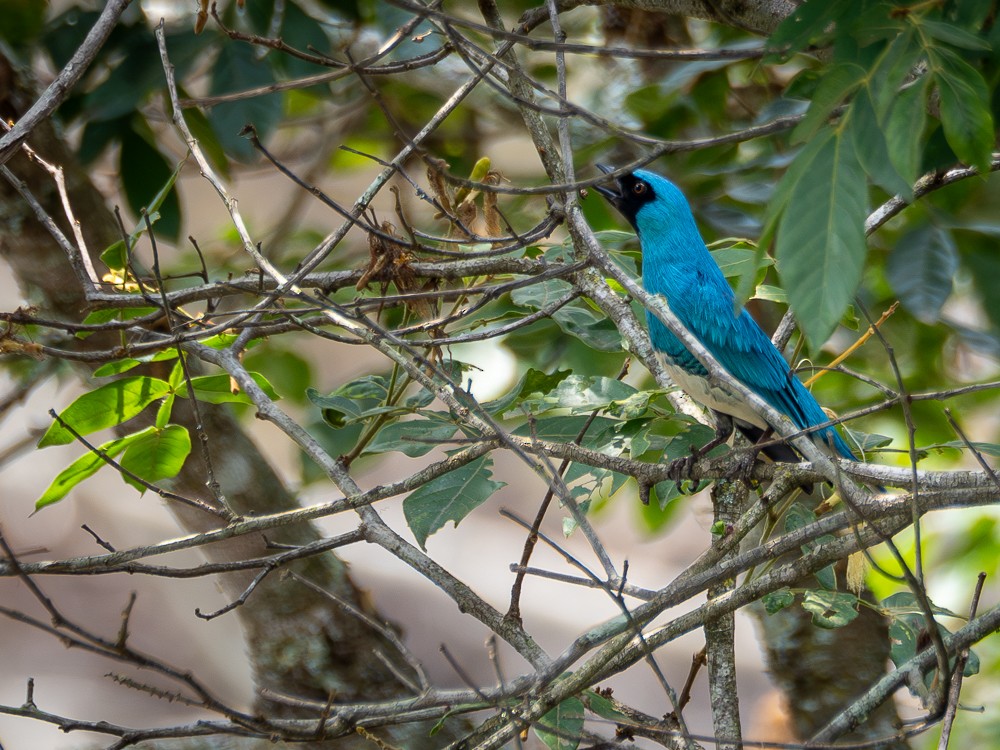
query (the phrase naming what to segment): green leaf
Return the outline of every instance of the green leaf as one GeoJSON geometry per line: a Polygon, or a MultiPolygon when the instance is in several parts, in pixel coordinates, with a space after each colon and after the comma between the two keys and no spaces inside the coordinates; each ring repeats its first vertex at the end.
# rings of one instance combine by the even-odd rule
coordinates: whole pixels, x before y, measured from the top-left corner
{"type": "Polygon", "coordinates": [[[108,362],[103,365],[93,372],[93,377],[104,377],[114,375],[121,374],[138,366],[143,364],[140,360],[132,358],[124,358],[124,359],[108,362]]]}
{"type": "Polygon", "coordinates": [[[761,270],[773,265],[773,260],[765,254],[761,255],[756,246],[743,244],[736,246],[725,247],[712,250],[712,255],[727,278],[735,278],[750,274],[755,276],[761,270]]]}
{"type": "Polygon", "coordinates": [[[125,358],[111,362],[109,362],[95,370],[93,374],[96,377],[104,377],[112,375],[124,373],[140,365],[152,362],[157,362],[170,361],[178,358],[178,353],[175,347],[174,349],[166,349],[151,355],[146,355],[136,358],[125,358]]]}
{"type": "Polygon", "coordinates": [[[571,370],[559,370],[551,374],[531,368],[526,372],[509,392],[496,400],[483,404],[484,408],[491,414],[502,414],[517,405],[527,397],[535,395],[544,395],[550,392],[563,380],[571,374],[571,370]]]}
{"type": "Polygon", "coordinates": [[[158,409],[154,424],[158,428],[162,429],[168,426],[174,403],[176,398],[176,394],[170,393],[167,397],[163,399],[158,409]]]}
{"type": "Polygon", "coordinates": [[[855,8],[854,3],[849,0],[808,0],[801,4],[779,24],[768,40],[768,47],[776,51],[785,49],[789,52],[799,51],[816,39],[826,34],[829,27],[840,22],[840,18],[855,8]]]}
{"type": "MultiPolygon", "coordinates": [[[[919,647],[925,648],[930,644],[926,631],[927,625],[926,620],[916,599],[911,592],[901,592],[885,598],[881,603],[882,612],[891,618],[889,627],[890,649],[890,657],[896,667],[900,667],[916,655],[919,647]]],[[[978,673],[981,665],[979,657],[971,650],[962,676],[971,676],[978,673]]],[[[964,619],[946,609],[937,606],[931,603],[931,614],[964,619]]],[[[930,685],[936,677],[936,669],[929,669],[925,676],[925,684],[930,685]]],[[[942,637],[948,636],[951,632],[939,622],[934,622],[942,637]]],[[[956,659],[952,658],[949,662],[953,667],[956,659]]]]}
{"type": "Polygon", "coordinates": [[[922,225],[909,232],[897,241],[887,260],[886,269],[887,279],[904,306],[920,321],[929,325],[937,322],[940,318],[940,310],[953,290],[953,277],[958,268],[958,253],[953,237],[947,229],[930,225],[922,225]]]}
{"type": "MultiPolygon", "coordinates": [[[[908,200],[912,200],[912,188],[910,182],[901,177],[890,157],[886,136],[878,120],[870,90],[863,86],[855,97],[850,109],[846,127],[854,140],[854,148],[865,171],[873,181],[891,195],[899,195],[908,200]]],[[[912,139],[919,142],[919,138],[911,134],[912,139]]]]}
{"type": "Polygon", "coordinates": [[[483,456],[416,489],[402,502],[406,521],[420,547],[425,550],[426,539],[450,521],[456,525],[491,496],[506,483],[492,480],[492,459],[488,456],[483,456]]]}
{"type": "MultiPolygon", "coordinates": [[[[131,210],[138,218],[144,208],[149,215],[159,211],[160,219],[157,223],[157,231],[175,241],[180,235],[182,220],[180,202],[173,188],[177,173],[158,150],[133,128],[123,134],[120,147],[119,168],[122,186],[131,210]]],[[[144,228],[145,222],[139,218],[135,238],[144,228]]]]}
{"type": "MultiPolygon", "coordinates": [[[[816,521],[816,516],[814,511],[803,503],[795,502],[788,510],[785,515],[784,526],[786,532],[793,531],[804,527],[816,521]]],[[[825,590],[836,591],[836,575],[832,564],[813,573],[819,583],[825,590]]],[[[808,553],[820,546],[835,540],[832,535],[827,534],[801,546],[803,553],[808,553]]]]}
{"type": "Polygon", "coordinates": [[[989,41],[953,24],[935,21],[925,18],[921,18],[918,25],[931,36],[950,45],[966,49],[978,51],[991,51],[991,46],[989,41]]]}
{"type": "Polygon", "coordinates": [[[792,144],[808,141],[827,120],[833,111],[861,85],[867,74],[863,67],[854,62],[834,64],[821,78],[813,94],[810,106],[805,117],[794,129],[791,138],[792,144]]]}
{"type": "MultiPolygon", "coordinates": [[[[541,418],[531,424],[524,424],[514,430],[513,434],[524,437],[534,437],[540,440],[547,440],[557,442],[573,442],[583,427],[590,420],[588,416],[579,415],[577,416],[554,416],[541,418]]],[[[607,446],[616,440],[615,428],[620,424],[618,421],[604,417],[597,417],[591,423],[582,444],[595,449],[607,446]]]]}
{"type": "MultiPolygon", "coordinates": [[[[252,160],[255,152],[251,143],[239,134],[246,124],[254,125],[260,138],[265,139],[283,117],[282,98],[277,92],[215,104],[209,115],[209,120],[221,143],[227,152],[244,161],[252,160]]],[[[211,72],[210,94],[216,95],[240,92],[274,83],[275,77],[268,58],[261,59],[252,45],[240,44],[223,44],[211,72]]]]}
{"type": "Polygon", "coordinates": [[[921,448],[925,451],[945,449],[970,450],[970,448],[983,454],[995,457],[1000,457],[1000,444],[976,441],[971,441],[967,444],[962,441],[957,440],[938,443],[921,448]]]}
{"type": "Polygon", "coordinates": [[[565,700],[542,717],[534,728],[536,734],[549,750],[576,750],[581,740],[581,734],[584,722],[584,706],[580,698],[572,697],[565,700]]]}
{"type": "Polygon", "coordinates": [[[897,95],[885,123],[885,136],[890,159],[901,177],[909,186],[918,178],[923,142],[923,133],[926,121],[926,99],[930,78],[925,75],[897,95]]]}
{"type": "Polygon", "coordinates": [[[572,374],[565,378],[552,390],[545,394],[531,394],[518,405],[530,414],[539,414],[554,409],[570,409],[573,413],[588,412],[606,408],[615,402],[624,401],[637,393],[635,388],[614,378],[596,376],[588,377],[572,374]]]}
{"type": "Polygon", "coordinates": [[[454,436],[457,428],[454,423],[435,420],[414,420],[394,423],[383,428],[365,449],[364,453],[382,453],[396,451],[410,457],[418,457],[426,454],[454,436]]]}
{"type": "MultiPolygon", "coordinates": [[[[148,482],[153,483],[162,479],[175,477],[181,469],[191,449],[191,442],[188,430],[181,425],[170,424],[163,428],[152,428],[145,431],[141,438],[129,444],[120,460],[121,466],[148,482]]],[[[126,476],[122,476],[124,480],[141,492],[146,492],[146,487],[126,476]]]]}
{"type": "MultiPolygon", "coordinates": [[[[80,396],[60,414],[61,419],[82,436],[120,424],[141,412],[146,406],[167,394],[170,389],[169,384],[160,379],[144,376],[133,376],[112,382],[80,396]]],[[[38,448],[73,443],[74,437],[70,431],[55,421],[38,442],[38,448]]]]}
{"type": "MultiPolygon", "coordinates": [[[[577,302],[563,306],[550,316],[564,332],[578,338],[589,346],[600,351],[621,351],[621,334],[607,317],[592,310],[584,304],[577,302]]],[[[541,309],[559,300],[572,290],[571,285],[560,279],[553,279],[514,290],[511,294],[511,300],[515,305],[537,309],[541,309]]]]}
{"type": "MultiPolygon", "coordinates": [[[[147,307],[142,307],[138,308],[111,308],[96,310],[90,313],[84,318],[83,323],[89,325],[101,325],[112,321],[116,321],[120,320],[124,321],[147,315],[158,310],[157,308],[147,307]]],[[[92,335],[95,331],[81,331],[76,334],[77,338],[84,339],[92,335]]]]}
{"type": "Polygon", "coordinates": [[[163,85],[163,71],[152,29],[130,24],[127,34],[121,34],[116,56],[121,59],[114,64],[104,57],[106,74],[98,85],[84,95],[85,119],[90,121],[111,120],[127,117],[136,112],[151,91],[163,85]]]}
{"type": "MultiPolygon", "coordinates": [[[[94,452],[88,452],[73,462],[59,473],[35,504],[36,511],[61,500],[77,485],[94,474],[102,467],[108,465],[106,461],[94,452]]],[[[115,458],[131,444],[140,439],[153,428],[152,428],[103,443],[97,448],[111,458],[115,458]]]]}
{"type": "MultiPolygon", "coordinates": [[[[217,134],[206,116],[197,108],[183,109],[183,116],[192,134],[211,163],[221,176],[228,179],[230,175],[229,162],[222,144],[217,134]]],[[[190,95],[179,86],[179,95],[185,99],[190,95]]]]}
{"type": "Polygon", "coordinates": [[[47,3],[36,0],[7,0],[3,9],[3,15],[0,21],[0,37],[9,44],[19,47],[28,47],[36,41],[45,24],[47,8],[47,3]]]}
{"type": "Polygon", "coordinates": [[[893,441],[893,437],[874,433],[868,433],[841,425],[842,428],[846,435],[849,445],[857,451],[863,454],[870,451],[890,445],[893,441]]]}
{"type": "Polygon", "coordinates": [[[812,614],[812,623],[819,627],[829,629],[842,627],[850,623],[858,614],[858,599],[855,595],[843,592],[824,590],[806,590],[803,595],[802,607],[812,614]]]}
{"type": "Polygon", "coordinates": [[[794,602],[794,595],[790,589],[786,587],[766,594],[762,599],[767,614],[772,615],[781,610],[791,606],[794,602]]]}
{"type": "Polygon", "coordinates": [[[867,214],[865,180],[851,139],[838,134],[824,141],[822,147],[813,153],[811,161],[791,196],[779,223],[776,252],[777,265],[792,308],[811,346],[817,350],[830,335],[853,297],[860,281],[866,253],[864,222],[867,214]]]}
{"type": "Polygon", "coordinates": [[[783,304],[787,304],[787,295],[784,289],[773,285],[761,284],[756,287],[753,298],[783,304]]]}
{"type": "MultiPolygon", "coordinates": [[[[214,404],[229,403],[238,403],[253,404],[252,399],[242,391],[233,392],[233,381],[227,373],[195,377],[190,381],[198,400],[214,404]]],[[[251,377],[270,399],[275,400],[280,398],[269,382],[262,374],[255,372],[250,372],[251,377]]],[[[185,398],[189,398],[188,382],[184,381],[176,390],[177,395],[185,398]]]]}
{"type": "Polygon", "coordinates": [[[981,74],[952,51],[944,48],[930,48],[928,54],[940,97],[940,115],[945,137],[949,145],[964,163],[975,166],[983,171],[988,170],[992,148],[995,140],[993,120],[989,107],[990,95],[989,90],[981,74]]]}
{"type": "MultiPolygon", "coordinates": [[[[798,189],[800,183],[808,177],[819,152],[827,147],[834,134],[833,128],[826,128],[821,131],[801,149],[789,166],[775,188],[771,199],[767,205],[767,212],[764,227],[758,243],[758,248],[765,248],[769,246],[781,218],[785,212],[789,202],[798,189]]],[[[747,288],[744,293],[749,294],[751,277],[744,276],[747,288]]]]}
{"type": "Polygon", "coordinates": [[[593,690],[589,690],[584,693],[584,703],[587,709],[596,715],[611,722],[620,722],[627,721],[628,717],[623,713],[615,708],[612,702],[598,692],[593,690]]]}
{"type": "Polygon", "coordinates": [[[996,280],[1000,275],[1000,255],[992,243],[972,242],[963,247],[963,264],[971,270],[972,280],[981,303],[994,329],[1000,331],[1000,294],[997,294],[996,280]]]}

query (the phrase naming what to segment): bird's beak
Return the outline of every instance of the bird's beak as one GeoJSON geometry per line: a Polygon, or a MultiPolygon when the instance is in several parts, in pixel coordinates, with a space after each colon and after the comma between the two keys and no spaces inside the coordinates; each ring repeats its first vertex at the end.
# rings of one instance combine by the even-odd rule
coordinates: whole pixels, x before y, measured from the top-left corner
{"type": "MultiPolygon", "coordinates": [[[[594,185],[593,189],[600,194],[615,207],[619,208],[623,197],[620,191],[620,187],[617,181],[610,183],[613,187],[605,185],[594,185]]],[[[615,168],[601,164],[596,164],[597,168],[606,175],[613,172],[615,168]]]]}

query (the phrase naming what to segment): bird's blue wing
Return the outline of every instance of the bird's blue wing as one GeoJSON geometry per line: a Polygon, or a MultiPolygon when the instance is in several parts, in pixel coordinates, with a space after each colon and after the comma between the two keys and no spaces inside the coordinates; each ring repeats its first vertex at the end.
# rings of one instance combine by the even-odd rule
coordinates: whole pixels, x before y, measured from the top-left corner
{"type": "MultiPolygon", "coordinates": [[[[736,379],[758,394],[773,407],[786,415],[801,429],[828,422],[828,417],[814,397],[791,371],[784,358],[761,328],[745,309],[735,312],[732,293],[727,283],[725,290],[713,289],[713,284],[692,284],[689,290],[692,295],[677,313],[683,323],[736,379]]],[[[854,459],[852,452],[836,430],[830,427],[817,431],[817,438],[831,441],[836,451],[845,457],[854,459]]]]}

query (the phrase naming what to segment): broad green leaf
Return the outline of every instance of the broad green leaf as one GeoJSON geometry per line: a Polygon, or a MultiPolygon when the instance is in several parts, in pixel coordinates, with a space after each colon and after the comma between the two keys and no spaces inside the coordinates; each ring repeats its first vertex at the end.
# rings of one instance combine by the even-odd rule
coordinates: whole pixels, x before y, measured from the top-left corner
{"type": "Polygon", "coordinates": [[[661,531],[676,518],[684,507],[682,503],[672,502],[682,496],[677,483],[670,481],[664,481],[657,484],[650,488],[650,500],[648,504],[639,506],[639,516],[644,528],[649,532],[654,533],[661,531]]]}
{"type": "MultiPolygon", "coordinates": [[[[785,515],[784,526],[786,532],[794,531],[816,521],[816,516],[813,510],[800,502],[795,502],[788,510],[785,515]]],[[[836,574],[832,564],[815,572],[814,575],[821,586],[828,591],[835,591],[837,587],[836,580],[836,574]]],[[[807,553],[822,545],[835,540],[832,535],[827,534],[801,546],[803,553],[807,553]]]]}
{"type": "Polygon", "coordinates": [[[867,433],[841,425],[843,431],[846,435],[847,441],[850,446],[862,455],[870,451],[890,445],[893,441],[893,437],[874,433],[867,433]]]}
{"type": "Polygon", "coordinates": [[[321,410],[324,421],[331,427],[335,429],[340,429],[360,418],[368,409],[379,402],[374,399],[353,399],[336,393],[328,395],[322,395],[312,388],[306,390],[307,398],[321,410]]]}
{"type": "Polygon", "coordinates": [[[492,479],[492,459],[487,455],[425,484],[410,494],[403,502],[403,509],[407,523],[420,547],[425,550],[426,539],[450,521],[456,525],[506,484],[492,479]]]}
{"type": "Polygon", "coordinates": [[[493,414],[502,414],[520,403],[523,399],[535,395],[544,395],[552,391],[563,380],[571,374],[571,370],[558,370],[551,375],[533,368],[532,367],[520,378],[511,391],[498,399],[484,404],[484,409],[493,414]]]}
{"type": "MultiPolygon", "coordinates": [[[[100,255],[100,260],[110,269],[120,272],[124,270],[128,265],[128,257],[124,240],[117,240],[104,250],[100,255]]],[[[113,309],[104,311],[95,311],[101,313],[115,312],[113,309]]]]}
{"type": "Polygon", "coordinates": [[[431,420],[416,420],[404,422],[397,422],[384,427],[365,448],[365,453],[383,453],[397,451],[409,457],[418,457],[424,455],[454,437],[457,427],[454,423],[431,420]]]}
{"type": "MultiPolygon", "coordinates": [[[[926,634],[927,622],[912,592],[901,592],[885,598],[881,603],[882,612],[891,618],[889,629],[890,645],[890,657],[896,667],[900,667],[915,656],[919,647],[925,648],[930,645],[926,634]]],[[[963,675],[967,677],[977,674],[980,669],[980,661],[975,652],[970,651],[963,675]]],[[[960,618],[956,614],[932,604],[931,608],[932,614],[960,618]]],[[[925,677],[925,684],[930,685],[936,674],[936,669],[930,669],[925,677]]],[[[950,631],[939,622],[935,621],[938,631],[943,637],[949,635],[950,631]]],[[[949,662],[954,666],[954,657],[949,662]]]]}
{"type": "Polygon", "coordinates": [[[170,393],[162,400],[158,409],[154,424],[158,428],[162,429],[168,426],[176,396],[174,393],[170,393]]]}
{"type": "Polygon", "coordinates": [[[802,607],[812,614],[812,623],[819,627],[829,629],[842,627],[850,623],[858,614],[858,599],[855,595],[843,592],[824,590],[808,590],[803,593],[802,607]]]}
{"type": "Polygon", "coordinates": [[[939,321],[941,308],[953,290],[953,278],[958,266],[958,254],[953,237],[947,229],[925,224],[909,232],[897,241],[887,260],[886,269],[887,279],[904,306],[920,321],[929,325],[939,321]]]}
{"type": "Polygon", "coordinates": [[[829,27],[840,22],[841,17],[854,9],[854,3],[849,0],[808,0],[801,4],[779,24],[768,40],[768,48],[776,51],[796,52],[808,46],[811,42],[827,33],[829,27]]]}
{"type": "MultiPolygon", "coordinates": [[[[90,313],[84,318],[83,323],[89,325],[101,325],[112,321],[116,321],[120,320],[124,321],[144,316],[157,311],[157,308],[149,307],[142,307],[138,308],[109,308],[97,310],[90,313]]],[[[76,333],[76,337],[80,339],[85,339],[94,333],[94,331],[81,331],[76,333]]]]}
{"type": "Polygon", "coordinates": [[[856,63],[849,63],[836,63],[823,75],[813,94],[810,106],[805,118],[793,130],[791,140],[794,144],[808,141],[827,120],[835,109],[861,85],[868,71],[856,63]]]}
{"type": "MultiPolygon", "coordinates": [[[[899,617],[913,615],[923,618],[921,605],[916,596],[911,591],[903,591],[884,598],[880,603],[883,613],[891,617],[899,617]]],[[[953,611],[930,602],[930,609],[933,614],[965,620],[964,616],[958,614],[953,611]]]]}
{"type": "MultiPolygon", "coordinates": [[[[875,103],[879,121],[883,122],[888,112],[899,95],[904,84],[912,75],[923,56],[923,47],[917,41],[917,36],[912,26],[908,26],[905,31],[896,35],[880,57],[871,73],[869,87],[875,103]]],[[[929,78],[925,74],[922,79],[929,78]]]]}
{"type": "Polygon", "coordinates": [[[128,33],[121,35],[117,54],[123,58],[119,64],[105,65],[107,73],[98,85],[84,95],[84,106],[87,120],[110,120],[126,118],[140,107],[149,92],[163,85],[163,69],[151,29],[131,26],[128,33]]]}
{"type": "MultiPolygon", "coordinates": [[[[573,442],[588,421],[589,416],[555,416],[541,418],[530,424],[524,424],[513,431],[515,435],[559,442],[573,442]]],[[[615,429],[620,422],[604,417],[597,417],[591,423],[582,444],[595,449],[609,446],[618,439],[615,429]]]]}
{"type": "Polygon", "coordinates": [[[1000,255],[992,243],[972,242],[967,246],[963,246],[963,264],[971,270],[972,280],[981,303],[991,323],[994,330],[1000,330],[1000,296],[997,292],[996,279],[1000,277],[1000,255]]]}
{"type": "Polygon", "coordinates": [[[125,358],[106,363],[93,372],[94,377],[105,377],[126,372],[140,365],[155,362],[170,361],[178,358],[178,353],[176,348],[163,350],[152,355],[146,355],[136,358],[125,358]]]}
{"type": "Polygon", "coordinates": [[[830,335],[853,297],[860,281],[866,253],[864,222],[867,214],[865,179],[851,140],[838,133],[824,142],[823,146],[812,154],[812,159],[790,198],[779,224],[775,259],[792,308],[811,346],[817,350],[830,335]]]}
{"type": "Polygon", "coordinates": [[[951,50],[936,47],[928,50],[928,54],[940,97],[940,116],[947,143],[961,160],[984,171],[988,169],[991,151],[995,141],[993,121],[989,107],[990,95],[989,90],[981,74],[951,50]]]}
{"type": "Polygon", "coordinates": [[[901,177],[910,185],[918,178],[923,142],[923,133],[926,121],[926,99],[930,78],[925,75],[897,95],[885,123],[885,135],[890,159],[901,177]]]}
{"type": "MultiPolygon", "coordinates": [[[[827,148],[830,140],[835,136],[832,128],[827,128],[822,130],[802,148],[788,167],[785,173],[779,181],[768,204],[765,222],[758,245],[759,249],[768,247],[791,198],[799,188],[800,183],[807,179],[819,152],[827,148]]],[[[746,287],[744,291],[741,284],[742,298],[749,295],[753,279],[749,276],[743,276],[746,287]]]]}
{"type": "Polygon", "coordinates": [[[580,698],[572,697],[565,700],[542,717],[534,728],[535,733],[550,750],[576,750],[581,740],[581,733],[584,722],[584,706],[580,698]]]}
{"type": "Polygon", "coordinates": [[[620,352],[622,348],[622,335],[615,326],[608,318],[598,315],[579,304],[573,304],[562,308],[553,314],[552,318],[564,332],[578,338],[585,344],[598,351],[611,352],[620,352]]]}
{"type": "Polygon", "coordinates": [[[3,10],[3,18],[0,24],[0,37],[9,44],[19,47],[28,47],[35,42],[39,34],[44,29],[48,4],[37,0],[8,0],[3,10]]]}
{"type": "MultiPolygon", "coordinates": [[[[600,351],[621,351],[621,334],[607,317],[576,301],[559,309],[550,316],[563,331],[578,338],[588,345],[600,351]]],[[[571,285],[560,279],[551,279],[543,282],[514,290],[511,294],[511,300],[515,305],[537,309],[541,309],[558,301],[572,291],[571,285]]]]}
{"type": "Polygon", "coordinates": [[[753,298],[783,304],[787,304],[787,295],[784,289],[773,285],[761,284],[756,287],[753,298]]]}
{"type": "MultiPolygon", "coordinates": [[[[847,121],[847,128],[854,141],[854,147],[862,166],[872,181],[891,195],[899,195],[908,200],[912,199],[912,188],[910,182],[901,177],[890,157],[886,136],[878,120],[870,90],[866,87],[862,87],[853,100],[847,121]]],[[[919,142],[919,138],[911,135],[912,139],[919,142]]]]}
{"type": "MultiPolygon", "coordinates": [[[[190,381],[198,400],[214,404],[229,403],[242,403],[249,404],[253,403],[249,396],[240,390],[233,391],[233,382],[229,375],[225,373],[195,377],[190,381]]],[[[262,374],[255,372],[250,372],[251,377],[270,399],[275,400],[280,398],[269,382],[262,374]]],[[[188,382],[184,381],[176,390],[177,395],[185,398],[189,397],[188,382]]]]}
{"type": "MultiPolygon", "coordinates": [[[[221,176],[228,179],[230,175],[229,162],[219,138],[208,119],[199,108],[192,107],[183,110],[183,116],[192,134],[207,157],[221,176]]],[[[189,98],[188,93],[179,86],[179,95],[184,98],[189,98]]]]}
{"type": "MultiPolygon", "coordinates": [[[[123,134],[120,147],[119,168],[122,187],[132,212],[138,217],[144,208],[150,214],[159,211],[160,219],[156,226],[157,231],[172,239],[178,239],[181,229],[181,209],[179,200],[173,186],[177,174],[157,148],[153,146],[139,133],[134,129],[123,134]]],[[[136,231],[140,234],[146,223],[140,219],[136,231]]]]}
{"type": "MultiPolygon", "coordinates": [[[[255,152],[251,143],[239,134],[246,124],[254,125],[260,138],[265,139],[281,119],[283,112],[281,95],[273,93],[220,103],[213,106],[208,116],[213,129],[226,151],[244,161],[250,160],[255,152]]],[[[252,45],[238,44],[225,44],[220,46],[219,52],[211,71],[210,94],[215,95],[239,92],[275,83],[275,76],[268,58],[261,59],[252,45]]]]}
{"type": "MultiPolygon", "coordinates": [[[[120,460],[121,466],[150,483],[176,476],[181,469],[191,449],[191,442],[188,430],[180,425],[170,424],[165,427],[146,430],[141,438],[129,444],[120,460]]],[[[124,480],[142,493],[147,489],[141,484],[123,475],[124,480]]]]}
{"type": "MultiPolygon", "coordinates": [[[[120,424],[141,412],[148,405],[167,394],[170,389],[169,384],[160,379],[144,376],[133,376],[112,382],[80,396],[61,413],[60,417],[79,434],[84,435],[120,424]]],[[[55,421],[38,442],[38,448],[72,443],[74,438],[71,432],[55,421]]]]}
{"type": "Polygon", "coordinates": [[[794,604],[794,595],[789,588],[786,587],[769,593],[765,595],[762,599],[767,614],[771,615],[794,604]]]}
{"type": "Polygon", "coordinates": [[[734,246],[712,250],[712,255],[727,278],[741,277],[747,274],[756,275],[758,271],[773,265],[773,260],[765,254],[758,254],[758,248],[754,246],[734,246]]]}
{"type": "Polygon", "coordinates": [[[538,414],[555,409],[569,409],[574,413],[587,412],[605,408],[616,402],[625,400],[637,393],[635,388],[616,379],[604,377],[587,377],[574,374],[570,374],[552,390],[545,394],[533,394],[522,400],[520,406],[526,413],[538,414]]]}
{"type": "MultiPolygon", "coordinates": [[[[67,467],[59,473],[35,504],[35,511],[62,500],[76,485],[93,475],[102,467],[106,465],[106,461],[95,453],[89,452],[74,461],[67,467]]],[[[147,433],[156,428],[151,428],[101,444],[98,449],[111,458],[115,458],[132,443],[140,439],[147,433]]]]}
{"type": "Polygon", "coordinates": [[[593,690],[589,690],[584,693],[583,700],[587,709],[596,715],[609,721],[616,722],[622,722],[627,720],[627,716],[615,708],[612,702],[598,692],[593,690]]]}
{"type": "Polygon", "coordinates": [[[143,364],[140,360],[132,358],[126,358],[106,363],[93,372],[93,377],[104,377],[114,375],[121,374],[138,366],[143,364]]]}
{"type": "Polygon", "coordinates": [[[921,18],[918,26],[931,36],[950,45],[974,51],[991,51],[991,46],[989,41],[952,23],[947,23],[921,18]]]}

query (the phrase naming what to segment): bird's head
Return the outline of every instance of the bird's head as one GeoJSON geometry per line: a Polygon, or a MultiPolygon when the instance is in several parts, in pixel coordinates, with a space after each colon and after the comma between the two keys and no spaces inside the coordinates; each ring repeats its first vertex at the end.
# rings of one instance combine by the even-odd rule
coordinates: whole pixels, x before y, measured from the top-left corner
{"type": "MultiPolygon", "coordinates": [[[[641,235],[644,227],[655,226],[658,231],[668,231],[673,228],[694,226],[689,206],[684,196],[676,186],[661,175],[645,170],[637,170],[620,176],[606,185],[595,185],[594,189],[613,205],[641,235]]],[[[613,172],[614,168],[604,165],[596,165],[605,175],[613,172]]]]}

